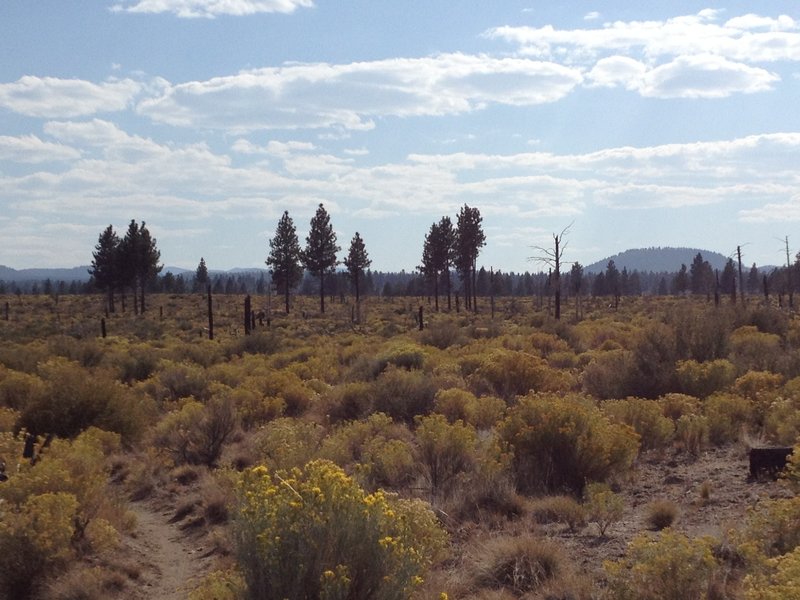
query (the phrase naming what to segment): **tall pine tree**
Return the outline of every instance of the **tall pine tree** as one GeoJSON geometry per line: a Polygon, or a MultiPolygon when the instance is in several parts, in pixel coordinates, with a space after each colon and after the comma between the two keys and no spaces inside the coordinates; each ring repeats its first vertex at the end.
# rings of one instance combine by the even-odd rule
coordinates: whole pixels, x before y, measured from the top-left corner
{"type": "Polygon", "coordinates": [[[115,313],[114,292],[117,285],[118,271],[117,264],[119,256],[120,239],[114,231],[113,226],[109,225],[100,235],[93,256],[90,272],[98,288],[105,291],[107,295],[107,305],[110,313],[115,313]]]}
{"type": "Polygon", "coordinates": [[[272,280],[278,288],[283,290],[285,299],[285,310],[288,315],[290,311],[290,291],[300,280],[303,273],[301,265],[302,253],[294,224],[287,211],[285,211],[278,224],[275,235],[269,242],[270,250],[266,263],[270,270],[272,280]]]}
{"type": "Polygon", "coordinates": [[[371,264],[364,242],[359,233],[357,231],[351,241],[348,253],[343,262],[348,271],[349,278],[354,287],[356,298],[357,304],[360,299],[360,281],[365,271],[371,264]]]}
{"type": "Polygon", "coordinates": [[[315,214],[310,223],[310,230],[306,240],[306,247],[302,254],[302,258],[305,268],[319,279],[320,301],[321,314],[325,312],[325,276],[333,272],[338,262],[335,254],[341,249],[336,243],[336,235],[332,227],[328,213],[320,202],[315,214]]]}

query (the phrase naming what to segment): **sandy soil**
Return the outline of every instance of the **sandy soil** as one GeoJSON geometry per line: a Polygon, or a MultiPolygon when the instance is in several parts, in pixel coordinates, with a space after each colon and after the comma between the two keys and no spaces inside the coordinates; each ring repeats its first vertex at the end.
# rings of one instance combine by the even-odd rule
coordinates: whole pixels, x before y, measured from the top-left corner
{"type": "Polygon", "coordinates": [[[141,570],[138,580],[130,584],[128,597],[137,600],[184,600],[189,592],[208,571],[211,560],[204,546],[193,543],[193,537],[180,529],[178,524],[169,523],[174,511],[155,508],[153,504],[145,502],[135,502],[130,504],[130,510],[137,515],[137,527],[133,535],[126,540],[126,544],[137,562],[141,570]]]}

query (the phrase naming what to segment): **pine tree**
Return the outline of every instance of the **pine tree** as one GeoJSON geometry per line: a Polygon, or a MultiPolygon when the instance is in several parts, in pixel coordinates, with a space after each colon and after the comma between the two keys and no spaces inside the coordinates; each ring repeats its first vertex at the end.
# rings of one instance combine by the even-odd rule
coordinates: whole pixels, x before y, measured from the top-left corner
{"type": "Polygon", "coordinates": [[[98,287],[106,292],[109,312],[115,313],[114,292],[117,284],[118,272],[117,266],[120,242],[119,238],[114,231],[113,226],[109,225],[100,235],[93,254],[92,267],[89,271],[98,287]]]}
{"type": "Polygon", "coordinates": [[[271,277],[278,289],[283,289],[285,297],[285,310],[288,315],[290,308],[290,291],[301,279],[303,272],[300,264],[302,255],[295,227],[292,220],[287,211],[285,211],[278,224],[275,235],[269,242],[270,250],[266,263],[270,270],[271,277]]]}
{"type": "Polygon", "coordinates": [[[136,275],[139,283],[140,295],[140,309],[141,313],[145,313],[145,289],[157,276],[161,271],[164,265],[159,265],[160,257],[160,252],[157,248],[155,238],[152,237],[143,220],[139,229],[139,242],[137,246],[138,257],[136,261],[137,269],[136,275]]]}
{"type": "Polygon", "coordinates": [[[480,249],[486,244],[485,235],[482,229],[482,218],[477,208],[472,208],[465,204],[460,211],[457,217],[457,224],[455,233],[454,254],[454,263],[460,274],[464,287],[465,302],[468,309],[476,310],[476,279],[477,271],[476,267],[477,259],[480,249]]]}
{"type": "Polygon", "coordinates": [[[208,282],[208,270],[205,262],[202,256],[195,273],[195,290],[204,290],[208,282]]]}
{"type": "Polygon", "coordinates": [[[371,261],[366,250],[363,240],[357,231],[351,241],[348,253],[343,262],[348,271],[349,277],[354,287],[356,296],[356,304],[360,299],[360,281],[366,269],[371,265],[371,261]]]}
{"type": "Polygon", "coordinates": [[[325,312],[324,300],[325,296],[325,275],[333,272],[338,262],[335,254],[341,249],[336,244],[336,235],[331,225],[329,216],[321,202],[314,216],[311,220],[309,233],[306,239],[306,247],[302,254],[302,258],[305,268],[319,279],[320,305],[321,314],[325,312]]]}

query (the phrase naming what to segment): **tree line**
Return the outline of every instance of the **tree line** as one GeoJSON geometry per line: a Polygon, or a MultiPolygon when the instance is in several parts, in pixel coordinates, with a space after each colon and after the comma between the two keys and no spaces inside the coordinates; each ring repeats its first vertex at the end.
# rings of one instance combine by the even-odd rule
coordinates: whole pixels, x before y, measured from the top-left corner
{"type": "Polygon", "coordinates": [[[144,221],[139,224],[132,219],[122,239],[114,230],[113,225],[109,225],[100,235],[95,249],[89,273],[92,277],[96,286],[107,294],[107,304],[109,312],[115,312],[115,294],[120,295],[124,312],[127,289],[132,292],[135,314],[146,311],[145,292],[149,283],[162,271],[163,265],[159,265],[160,252],[144,221]]]}

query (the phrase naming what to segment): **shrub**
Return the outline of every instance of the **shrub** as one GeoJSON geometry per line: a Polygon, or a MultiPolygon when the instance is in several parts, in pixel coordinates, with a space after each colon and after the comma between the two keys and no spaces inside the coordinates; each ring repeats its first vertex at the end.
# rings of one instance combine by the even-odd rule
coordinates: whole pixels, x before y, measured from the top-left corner
{"type": "Polygon", "coordinates": [[[233,402],[227,397],[219,397],[211,400],[205,405],[192,400],[185,402],[181,408],[168,414],[157,426],[155,432],[155,443],[169,451],[177,464],[185,463],[194,464],[215,465],[220,456],[224,445],[237,427],[237,418],[233,402]]]}
{"type": "Polygon", "coordinates": [[[778,445],[788,446],[794,444],[800,435],[800,403],[797,398],[787,399],[779,397],[768,406],[764,418],[764,435],[778,445]]]}
{"type": "Polygon", "coordinates": [[[287,404],[282,398],[271,396],[266,396],[259,391],[253,389],[247,385],[241,385],[233,389],[216,384],[211,387],[214,398],[221,394],[227,396],[235,406],[243,429],[248,430],[255,428],[283,415],[287,404]]]}
{"type": "Polygon", "coordinates": [[[503,398],[507,399],[534,391],[541,391],[545,392],[571,389],[573,383],[572,378],[566,373],[550,367],[546,361],[533,355],[521,352],[498,349],[491,352],[480,364],[473,377],[488,382],[493,392],[503,398]]]}
{"type": "Polygon", "coordinates": [[[630,427],[613,423],[587,398],[579,396],[558,396],[546,394],[532,394],[519,399],[516,406],[512,407],[498,428],[501,439],[511,446],[514,456],[513,463],[517,484],[522,491],[569,492],[580,495],[586,482],[604,481],[629,469],[638,451],[639,437],[630,427]]]}
{"type": "Polygon", "coordinates": [[[246,586],[242,575],[239,571],[231,569],[224,571],[215,571],[204,577],[199,586],[189,593],[188,600],[239,600],[245,596],[246,590],[246,586]]]}
{"type": "Polygon", "coordinates": [[[661,406],[664,415],[676,422],[682,415],[691,415],[700,413],[700,401],[695,397],[678,393],[670,393],[662,396],[657,400],[661,406]]]}
{"type": "Polygon", "coordinates": [[[628,374],[632,367],[633,358],[631,352],[623,349],[616,349],[610,351],[594,354],[591,360],[582,373],[581,381],[584,391],[599,399],[621,398],[628,395],[628,374]]]}
{"type": "Polygon", "coordinates": [[[450,425],[443,415],[434,414],[417,417],[416,437],[419,448],[420,462],[424,469],[425,476],[430,484],[432,496],[446,490],[460,474],[472,469],[476,459],[477,434],[473,428],[459,420],[450,425]]]}
{"type": "Polygon", "coordinates": [[[596,523],[598,527],[599,535],[604,537],[608,528],[613,524],[620,521],[624,513],[624,505],[622,497],[612,491],[608,485],[603,483],[593,483],[586,486],[585,495],[585,509],[588,520],[596,523]]]}
{"type": "Polygon", "coordinates": [[[656,401],[636,398],[628,398],[623,400],[607,400],[601,404],[602,411],[614,421],[618,423],[622,423],[630,426],[639,434],[641,442],[641,450],[663,448],[671,443],[674,434],[675,426],[669,418],[663,416],[661,408],[656,401]]]}
{"type": "Polygon", "coordinates": [[[762,500],[749,512],[745,526],[740,533],[739,548],[741,553],[752,566],[762,564],[764,560],[786,554],[793,551],[800,546],[800,496],[795,496],[787,499],[768,499],[762,500]]]}
{"type": "Polygon", "coordinates": [[[537,499],[532,502],[530,509],[532,518],[538,523],[549,523],[553,522],[567,524],[570,531],[574,533],[584,526],[586,522],[586,510],[574,497],[565,495],[558,495],[556,496],[548,496],[537,499]]]}
{"type": "Polygon", "coordinates": [[[796,548],[788,553],[768,560],[764,572],[751,573],[744,578],[744,600],[782,600],[800,597],[800,548],[796,548]]]}
{"type": "Polygon", "coordinates": [[[158,399],[167,400],[175,402],[183,398],[193,398],[199,401],[207,400],[209,393],[208,380],[203,369],[198,366],[185,363],[177,363],[170,361],[163,361],[161,369],[156,378],[160,387],[158,399]]]}
{"type": "Polygon", "coordinates": [[[79,503],[74,496],[63,492],[53,493],[49,492],[31,496],[16,509],[4,510],[0,522],[0,597],[4,600],[23,600],[30,597],[43,583],[45,579],[62,569],[73,554],[71,541],[75,531],[73,523],[79,503]]]}
{"type": "Polygon", "coordinates": [[[419,466],[410,441],[412,436],[405,425],[393,422],[389,416],[382,413],[375,413],[363,421],[352,422],[341,426],[323,440],[319,456],[333,461],[343,468],[352,468],[361,483],[373,489],[379,486],[400,487],[409,483],[418,472],[419,466]]]}
{"type": "Polygon", "coordinates": [[[713,393],[729,386],[735,380],[735,367],[730,361],[723,359],[718,359],[710,362],[698,362],[694,360],[679,361],[676,366],[677,385],[681,392],[701,398],[705,398],[713,393]]]}
{"type": "Polygon", "coordinates": [[[691,540],[681,533],[666,529],[654,537],[643,535],[636,538],[629,545],[627,555],[619,561],[605,563],[604,567],[609,576],[609,592],[611,598],[621,600],[699,600],[705,598],[716,567],[716,562],[712,554],[710,540],[704,538],[691,540]]]}
{"type": "Polygon", "coordinates": [[[708,440],[708,420],[705,416],[697,415],[683,415],[678,420],[676,426],[676,437],[682,443],[684,450],[693,456],[698,456],[708,440]]]}
{"type": "Polygon", "coordinates": [[[270,422],[257,434],[254,445],[260,460],[265,462],[270,469],[290,469],[302,466],[316,457],[323,434],[322,428],[317,424],[291,418],[283,417],[270,422]]]}
{"type": "Polygon", "coordinates": [[[704,403],[704,412],[707,419],[709,441],[716,445],[721,445],[738,440],[744,429],[753,422],[753,416],[754,412],[752,403],[741,396],[725,393],[717,393],[706,399],[704,403]]]}
{"type": "Polygon", "coordinates": [[[654,529],[659,531],[673,525],[678,515],[678,506],[673,502],[666,499],[660,499],[651,502],[647,505],[645,518],[648,524],[654,529]]]}
{"type": "Polygon", "coordinates": [[[730,358],[741,374],[750,371],[771,371],[775,369],[783,352],[781,345],[781,339],[777,334],[760,332],[756,326],[749,325],[738,328],[730,335],[731,349],[730,358]]]}
{"type": "Polygon", "coordinates": [[[383,412],[395,419],[412,422],[415,416],[430,413],[436,391],[436,386],[429,376],[419,370],[407,371],[394,367],[390,367],[375,380],[374,409],[379,412],[383,412]]]}
{"type": "Polygon", "coordinates": [[[88,427],[93,426],[121,433],[128,442],[138,437],[144,427],[147,414],[147,404],[138,400],[129,389],[114,381],[102,373],[88,371],[75,363],[68,362],[63,359],[55,359],[39,366],[46,386],[42,395],[31,399],[21,412],[19,425],[36,435],[52,434],[65,438],[72,438],[88,427]]]}
{"type": "Polygon", "coordinates": [[[442,320],[438,319],[432,321],[420,335],[419,338],[423,344],[429,345],[443,350],[455,345],[461,345],[467,340],[461,328],[456,323],[451,320],[442,320]]]}
{"type": "Polygon", "coordinates": [[[235,523],[235,543],[249,598],[359,598],[406,599],[421,581],[421,576],[444,547],[445,537],[430,509],[420,501],[399,500],[382,492],[367,494],[339,468],[327,461],[313,461],[304,468],[270,474],[265,467],[257,467],[244,473],[238,484],[239,506],[235,523]]]}
{"type": "Polygon", "coordinates": [[[643,328],[637,336],[633,349],[633,355],[631,369],[628,375],[628,390],[626,395],[650,398],[655,398],[674,389],[675,364],[677,356],[675,334],[672,328],[660,323],[653,323],[643,328]]]}
{"type": "Polygon", "coordinates": [[[362,382],[353,382],[336,386],[326,393],[323,398],[326,408],[326,412],[332,423],[343,421],[359,419],[367,415],[371,411],[374,400],[374,389],[372,383],[362,382]]]}
{"type": "Polygon", "coordinates": [[[469,391],[458,388],[452,388],[444,390],[439,390],[435,396],[434,408],[436,412],[442,414],[451,422],[461,420],[480,429],[487,429],[495,425],[505,412],[506,404],[502,399],[489,396],[478,398],[469,391]]]}
{"type": "Polygon", "coordinates": [[[35,402],[44,395],[46,387],[44,382],[37,376],[5,368],[0,365],[0,406],[6,407],[17,410],[22,410],[28,403],[35,402]]]}
{"type": "Polygon", "coordinates": [[[565,573],[566,560],[561,550],[553,543],[531,536],[523,537],[498,537],[483,545],[472,559],[472,569],[474,584],[481,587],[502,588],[510,591],[518,597],[541,588],[545,583],[558,578],[565,573]]]}

